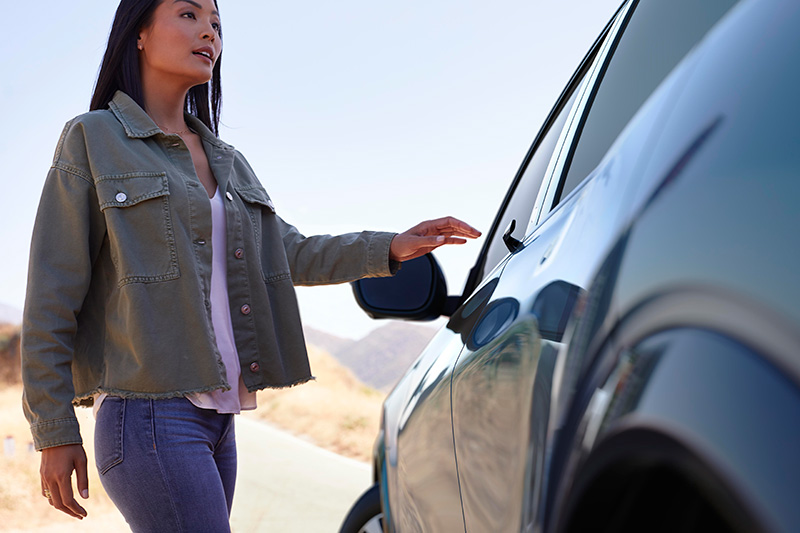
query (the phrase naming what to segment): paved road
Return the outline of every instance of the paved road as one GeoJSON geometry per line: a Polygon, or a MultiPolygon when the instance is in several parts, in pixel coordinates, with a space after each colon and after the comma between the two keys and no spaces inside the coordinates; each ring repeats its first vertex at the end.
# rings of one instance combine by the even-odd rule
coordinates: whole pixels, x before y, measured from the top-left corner
{"type": "Polygon", "coordinates": [[[234,533],[276,532],[289,533],[336,533],[346,513],[359,496],[371,485],[371,470],[369,465],[331,453],[265,424],[239,415],[236,419],[236,431],[239,456],[239,469],[231,522],[234,533]]]}

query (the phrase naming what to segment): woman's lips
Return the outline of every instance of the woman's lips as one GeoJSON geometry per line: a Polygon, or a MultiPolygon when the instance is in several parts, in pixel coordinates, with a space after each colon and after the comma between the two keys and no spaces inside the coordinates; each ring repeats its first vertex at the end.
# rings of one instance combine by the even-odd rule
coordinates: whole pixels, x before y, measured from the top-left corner
{"type": "Polygon", "coordinates": [[[213,63],[213,51],[209,49],[205,48],[201,48],[201,49],[196,50],[192,53],[197,56],[198,56],[207,60],[211,63],[213,63]]]}

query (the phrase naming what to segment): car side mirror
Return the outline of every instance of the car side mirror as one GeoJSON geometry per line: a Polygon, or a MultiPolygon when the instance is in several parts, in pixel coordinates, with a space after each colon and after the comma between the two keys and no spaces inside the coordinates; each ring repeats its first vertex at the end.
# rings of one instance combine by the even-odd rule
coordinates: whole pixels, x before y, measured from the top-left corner
{"type": "Polygon", "coordinates": [[[431,253],[403,263],[399,271],[392,277],[362,279],[352,283],[355,297],[359,306],[373,319],[387,318],[422,321],[433,320],[447,313],[448,302],[446,281],[440,267],[431,253]]]}

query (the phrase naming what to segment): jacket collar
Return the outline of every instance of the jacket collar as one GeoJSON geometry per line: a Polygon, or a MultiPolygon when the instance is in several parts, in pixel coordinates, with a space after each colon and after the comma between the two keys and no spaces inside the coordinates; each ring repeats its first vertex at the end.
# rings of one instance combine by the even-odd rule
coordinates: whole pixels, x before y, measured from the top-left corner
{"type": "MultiPolygon", "coordinates": [[[[126,135],[130,138],[145,138],[160,134],[166,135],[142,108],[127,94],[118,90],[109,103],[109,108],[125,129],[126,135]]],[[[203,138],[207,142],[218,148],[226,150],[233,150],[233,147],[219,140],[198,118],[193,115],[186,113],[185,118],[188,126],[203,138]]]]}

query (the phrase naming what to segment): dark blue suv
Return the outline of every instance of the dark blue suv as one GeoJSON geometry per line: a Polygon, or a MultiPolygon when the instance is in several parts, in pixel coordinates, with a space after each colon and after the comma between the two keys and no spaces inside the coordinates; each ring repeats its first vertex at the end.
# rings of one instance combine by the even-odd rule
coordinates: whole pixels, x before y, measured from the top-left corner
{"type": "Polygon", "coordinates": [[[374,456],[375,485],[351,510],[342,531],[438,532],[675,531],[800,531],[800,95],[800,3],[795,0],[626,0],[576,71],[533,143],[503,202],[462,295],[448,296],[443,274],[431,255],[405,265],[396,278],[358,281],[354,289],[363,308],[375,318],[430,319],[444,314],[449,320],[387,398],[374,456]]]}

